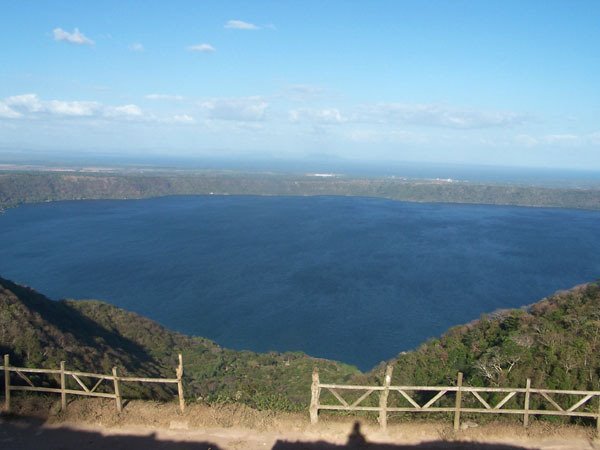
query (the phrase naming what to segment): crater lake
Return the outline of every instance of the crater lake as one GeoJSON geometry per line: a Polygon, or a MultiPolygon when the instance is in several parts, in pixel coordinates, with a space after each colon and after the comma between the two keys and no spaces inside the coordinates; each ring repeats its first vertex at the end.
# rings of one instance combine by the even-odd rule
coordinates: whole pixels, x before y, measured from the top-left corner
{"type": "Polygon", "coordinates": [[[119,201],[109,200],[55,202],[20,206],[0,214],[0,276],[32,287],[54,298],[100,299],[141,314],[182,333],[207,337],[226,347],[259,351],[302,351],[314,356],[339,360],[367,369],[455,326],[502,308],[520,307],[574,285],[598,279],[600,272],[600,211],[472,205],[407,203],[371,198],[331,197],[191,196],[119,201]]]}

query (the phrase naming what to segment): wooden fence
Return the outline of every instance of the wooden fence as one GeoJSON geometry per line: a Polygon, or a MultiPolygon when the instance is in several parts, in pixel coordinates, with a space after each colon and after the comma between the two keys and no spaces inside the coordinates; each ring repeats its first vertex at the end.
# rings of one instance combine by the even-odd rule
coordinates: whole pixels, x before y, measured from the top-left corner
{"type": "Polygon", "coordinates": [[[28,391],[56,393],[61,395],[61,410],[65,410],[67,406],[67,395],[74,395],[115,399],[117,411],[122,412],[121,382],[130,382],[177,384],[179,403],[181,412],[185,410],[185,405],[182,380],[183,374],[183,364],[182,355],[178,354],[179,363],[176,369],[176,378],[164,378],[128,377],[119,376],[117,367],[112,367],[112,374],[108,375],[76,371],[66,370],[64,360],[60,364],[60,369],[50,369],[15,367],[10,366],[9,355],[4,355],[4,365],[0,367],[0,371],[4,372],[5,411],[9,412],[11,405],[11,391],[28,391]],[[35,374],[58,375],[60,379],[60,387],[36,386],[28,374],[35,374]],[[15,373],[19,379],[28,385],[11,384],[11,373],[15,373]],[[73,379],[78,388],[74,389],[67,387],[67,381],[73,379]],[[111,392],[99,392],[98,389],[103,386],[111,392]],[[92,387],[84,382],[90,380],[96,380],[92,387]]]}
{"type": "Polygon", "coordinates": [[[595,418],[598,433],[600,433],[600,391],[557,390],[532,388],[529,378],[524,388],[469,387],[463,385],[463,373],[458,373],[456,386],[391,386],[392,367],[388,366],[386,370],[383,385],[376,386],[343,385],[320,383],[318,369],[314,369],[312,377],[310,412],[311,423],[317,423],[319,410],[357,411],[370,411],[379,413],[379,422],[382,429],[387,429],[387,413],[392,412],[400,412],[409,413],[416,412],[433,413],[437,412],[454,413],[454,429],[459,431],[461,413],[499,414],[515,414],[523,416],[523,426],[528,427],[530,415],[572,416],[595,418]],[[401,407],[392,407],[388,405],[389,395],[397,392],[402,400],[411,406],[401,407]],[[365,391],[351,403],[341,395],[340,391],[365,391]],[[335,404],[321,404],[322,389],[330,392],[337,401],[335,404]],[[548,409],[530,409],[531,398],[538,395],[548,409]],[[360,405],[376,391],[379,392],[378,406],[360,405]],[[414,397],[414,392],[428,392],[431,396],[424,404],[419,404],[414,397]],[[463,394],[471,394],[476,400],[477,407],[468,407],[464,405],[463,394]],[[523,402],[512,408],[507,408],[507,403],[518,394],[522,394],[523,402]],[[483,398],[482,393],[502,396],[495,405],[483,398]],[[435,406],[442,398],[447,397],[449,393],[453,393],[450,399],[453,406],[435,406]],[[557,395],[568,398],[570,406],[563,406],[555,399],[557,395]],[[589,410],[594,396],[599,399],[593,412],[589,410]],[[581,410],[587,404],[588,410],[581,410]]]}

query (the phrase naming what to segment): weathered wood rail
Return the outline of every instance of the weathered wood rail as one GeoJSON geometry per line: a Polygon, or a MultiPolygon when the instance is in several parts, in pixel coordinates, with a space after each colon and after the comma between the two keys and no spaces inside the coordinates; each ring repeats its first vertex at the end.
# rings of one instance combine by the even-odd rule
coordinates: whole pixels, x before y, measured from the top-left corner
{"type": "Polygon", "coordinates": [[[4,374],[4,391],[5,395],[4,408],[9,413],[11,406],[11,391],[29,391],[61,394],[61,410],[67,410],[67,395],[74,395],[115,399],[117,411],[121,413],[123,405],[121,390],[121,383],[133,382],[175,384],[177,385],[180,411],[184,412],[185,404],[182,379],[183,375],[183,362],[182,355],[178,354],[178,364],[176,371],[176,378],[120,377],[117,367],[113,367],[110,375],[68,370],[65,367],[65,362],[61,360],[60,369],[14,367],[10,365],[9,355],[4,355],[4,364],[0,369],[4,374]],[[59,375],[59,387],[36,386],[28,374],[59,375]],[[20,381],[26,385],[11,384],[11,373],[15,374],[20,381]],[[73,380],[78,388],[68,388],[68,380],[73,380]],[[85,379],[96,380],[93,386],[86,384],[85,379]],[[107,388],[110,392],[98,392],[101,387],[107,388]]]}
{"type": "Polygon", "coordinates": [[[387,429],[387,415],[391,412],[416,413],[454,413],[454,429],[459,431],[461,413],[492,414],[511,414],[522,415],[524,428],[528,426],[530,416],[535,415],[571,416],[595,418],[597,431],[600,435],[600,391],[557,390],[532,388],[529,378],[524,388],[495,387],[477,387],[463,386],[463,373],[458,373],[456,386],[391,386],[392,367],[387,366],[383,384],[378,386],[344,385],[320,383],[318,369],[314,369],[312,376],[311,401],[309,410],[311,423],[318,423],[319,410],[357,411],[379,412],[378,420],[382,429],[387,429]],[[409,406],[389,406],[390,393],[397,393],[409,406]],[[532,395],[538,395],[548,409],[530,409],[532,395]],[[365,391],[351,403],[341,395],[342,391],[365,391]],[[423,392],[436,393],[420,405],[414,397],[414,392],[423,392]],[[363,404],[374,392],[379,392],[379,406],[368,406],[363,404]],[[321,404],[321,396],[323,390],[331,393],[337,403],[321,404]],[[484,398],[481,394],[503,394],[501,399],[494,404],[484,398]],[[465,406],[463,394],[470,394],[476,401],[477,407],[465,406]],[[512,408],[506,407],[510,400],[515,400],[518,394],[523,395],[523,402],[512,408]],[[569,406],[561,406],[554,397],[558,396],[576,399],[569,401],[569,406]],[[448,401],[448,394],[452,395],[451,402],[452,406],[435,406],[444,396],[448,401]],[[594,397],[598,399],[593,411],[590,411],[594,397]]]}

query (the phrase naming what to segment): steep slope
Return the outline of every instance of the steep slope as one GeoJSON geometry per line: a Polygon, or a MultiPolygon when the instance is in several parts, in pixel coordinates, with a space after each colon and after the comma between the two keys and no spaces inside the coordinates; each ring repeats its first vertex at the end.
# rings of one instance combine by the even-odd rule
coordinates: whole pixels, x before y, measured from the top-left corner
{"type": "MultiPolygon", "coordinates": [[[[224,349],[209,340],[185,336],[171,331],[146,318],[99,301],[52,301],[33,290],[0,278],[0,353],[9,353],[14,364],[39,367],[56,367],[62,359],[67,361],[69,368],[109,373],[112,366],[120,367],[123,373],[144,376],[173,376],[178,351],[184,354],[186,395],[203,398],[208,401],[238,401],[255,407],[294,410],[306,408],[310,394],[310,373],[316,364],[331,380],[344,381],[358,373],[357,369],[340,363],[313,358],[301,353],[257,353],[224,349]]],[[[148,385],[129,387],[128,395],[149,395],[148,385]]],[[[168,396],[167,392],[155,387],[153,395],[168,396]]]]}
{"type": "MultiPolygon", "coordinates": [[[[154,376],[172,376],[178,351],[184,354],[186,394],[209,402],[236,401],[261,409],[298,410],[307,408],[310,394],[310,373],[315,365],[319,367],[322,380],[329,382],[369,384],[380,383],[383,365],[363,375],[353,367],[331,361],[312,358],[300,353],[257,353],[224,349],[207,339],[185,336],[168,330],[148,319],[99,301],[52,301],[32,290],[0,278],[0,353],[8,352],[16,363],[32,366],[57,366],[61,359],[68,361],[69,367],[106,372],[115,364],[126,373],[154,376]]],[[[413,351],[400,354],[390,362],[395,366],[393,383],[403,385],[446,385],[455,383],[457,371],[464,372],[465,383],[476,386],[524,386],[528,377],[534,386],[550,388],[600,390],[600,283],[591,283],[552,296],[528,307],[495,312],[469,324],[454,327],[438,339],[431,339],[413,351]]],[[[148,394],[147,389],[130,390],[129,395],[148,394]]],[[[162,391],[154,391],[155,395],[169,395],[162,391]]]]}
{"type": "MultiPolygon", "coordinates": [[[[454,327],[439,339],[429,340],[414,351],[401,354],[391,362],[395,365],[393,383],[446,385],[455,383],[457,371],[463,372],[468,384],[480,386],[524,386],[527,378],[531,378],[534,386],[558,389],[579,389],[600,390],[600,283],[589,283],[554,295],[522,309],[506,310],[483,316],[470,324],[454,327]]],[[[373,381],[379,377],[384,368],[378,367],[365,377],[373,381]]]]}
{"type": "Polygon", "coordinates": [[[69,302],[53,302],[35,291],[0,278],[0,345],[10,351],[12,360],[17,364],[27,364],[33,366],[48,364],[55,365],[61,360],[67,360],[72,365],[78,367],[87,367],[94,370],[107,371],[116,364],[133,371],[139,370],[145,373],[157,375],[161,372],[155,362],[144,347],[133,341],[125,338],[114,331],[101,326],[89,318],[69,302]]]}

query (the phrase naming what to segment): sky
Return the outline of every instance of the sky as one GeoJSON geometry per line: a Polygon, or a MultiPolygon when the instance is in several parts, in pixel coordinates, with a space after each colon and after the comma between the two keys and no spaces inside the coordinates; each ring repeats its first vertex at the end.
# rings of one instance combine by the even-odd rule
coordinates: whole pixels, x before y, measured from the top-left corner
{"type": "Polygon", "coordinates": [[[600,4],[597,0],[463,1],[458,0],[266,1],[58,1],[0,0],[0,151],[181,156],[347,159],[357,161],[403,161],[600,170],[600,4]]]}

